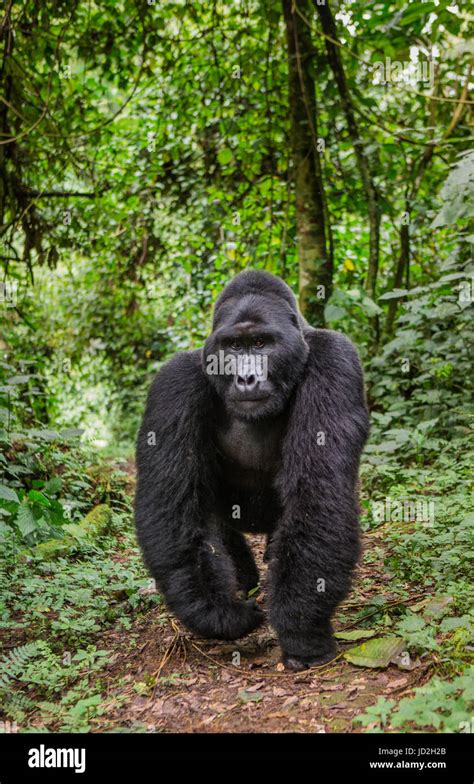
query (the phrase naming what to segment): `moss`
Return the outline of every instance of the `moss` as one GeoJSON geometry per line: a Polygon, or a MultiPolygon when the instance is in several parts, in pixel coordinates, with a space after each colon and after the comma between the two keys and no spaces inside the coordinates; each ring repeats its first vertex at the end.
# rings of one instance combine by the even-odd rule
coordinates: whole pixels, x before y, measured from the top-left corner
{"type": "Polygon", "coordinates": [[[110,507],[105,504],[100,504],[93,508],[84,518],[79,524],[72,524],[64,526],[64,532],[67,534],[73,534],[61,539],[52,539],[37,545],[30,551],[25,551],[21,554],[26,558],[31,555],[41,558],[43,560],[52,560],[62,556],[67,556],[80,545],[81,540],[86,541],[96,538],[106,530],[111,522],[112,514],[110,507]]]}

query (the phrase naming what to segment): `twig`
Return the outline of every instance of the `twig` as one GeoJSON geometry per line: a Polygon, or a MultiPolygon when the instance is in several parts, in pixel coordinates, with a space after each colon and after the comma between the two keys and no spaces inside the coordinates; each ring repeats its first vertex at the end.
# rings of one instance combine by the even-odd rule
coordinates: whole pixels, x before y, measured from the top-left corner
{"type": "Polygon", "coordinates": [[[227,665],[212,657],[201,649],[191,640],[189,640],[192,646],[204,657],[208,659],[221,668],[232,671],[235,675],[239,675],[244,677],[258,680],[262,678],[294,678],[303,674],[312,673],[316,674],[327,671],[336,661],[342,657],[343,652],[339,653],[330,661],[318,666],[295,672],[274,672],[270,673],[258,672],[258,673],[248,670],[237,669],[234,665],[227,665]]]}

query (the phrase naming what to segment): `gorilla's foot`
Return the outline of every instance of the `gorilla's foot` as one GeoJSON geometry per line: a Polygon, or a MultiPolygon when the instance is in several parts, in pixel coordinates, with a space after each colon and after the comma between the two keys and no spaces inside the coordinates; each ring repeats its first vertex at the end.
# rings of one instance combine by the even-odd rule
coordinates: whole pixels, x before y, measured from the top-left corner
{"type": "Polygon", "coordinates": [[[286,668],[295,671],[300,671],[325,664],[333,659],[337,652],[337,648],[330,622],[324,622],[317,629],[313,628],[309,637],[302,637],[297,634],[292,637],[287,634],[286,639],[280,639],[283,655],[283,662],[286,668]]]}
{"type": "Polygon", "coordinates": [[[308,669],[312,667],[320,666],[327,663],[333,659],[336,653],[335,646],[331,651],[325,654],[313,656],[305,657],[296,656],[291,654],[283,653],[283,661],[285,668],[294,671],[300,671],[308,669]]]}
{"type": "Polygon", "coordinates": [[[254,599],[243,601],[236,601],[226,607],[211,607],[204,611],[198,621],[184,621],[188,627],[199,637],[229,640],[235,640],[248,634],[260,626],[265,618],[263,613],[254,599]]]}

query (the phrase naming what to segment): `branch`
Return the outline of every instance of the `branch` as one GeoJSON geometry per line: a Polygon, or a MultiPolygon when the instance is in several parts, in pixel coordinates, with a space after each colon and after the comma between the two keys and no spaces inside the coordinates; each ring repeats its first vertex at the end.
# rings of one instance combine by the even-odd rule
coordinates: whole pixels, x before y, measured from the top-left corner
{"type": "Polygon", "coordinates": [[[100,196],[108,190],[109,190],[110,186],[106,185],[98,191],[92,192],[68,191],[63,190],[47,191],[36,190],[34,189],[20,190],[16,191],[18,195],[34,198],[48,197],[57,198],[79,197],[84,198],[95,198],[100,196]]]}

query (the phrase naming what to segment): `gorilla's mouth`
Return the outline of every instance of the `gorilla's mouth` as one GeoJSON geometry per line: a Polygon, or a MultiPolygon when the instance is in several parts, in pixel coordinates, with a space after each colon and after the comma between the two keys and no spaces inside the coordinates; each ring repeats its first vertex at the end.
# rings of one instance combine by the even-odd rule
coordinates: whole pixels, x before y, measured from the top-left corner
{"type": "Polygon", "coordinates": [[[234,398],[234,402],[240,404],[256,403],[260,403],[268,400],[271,395],[263,395],[258,397],[241,397],[243,398],[238,397],[234,398]]]}

